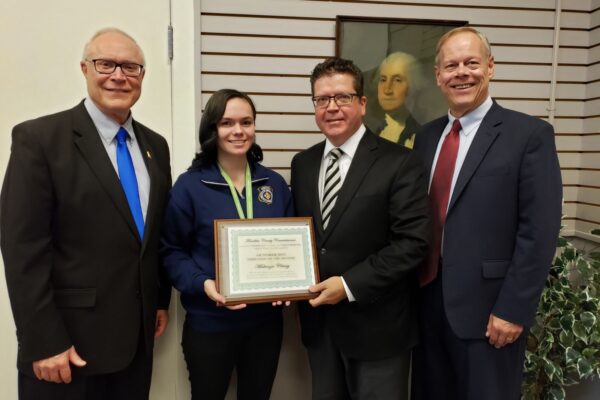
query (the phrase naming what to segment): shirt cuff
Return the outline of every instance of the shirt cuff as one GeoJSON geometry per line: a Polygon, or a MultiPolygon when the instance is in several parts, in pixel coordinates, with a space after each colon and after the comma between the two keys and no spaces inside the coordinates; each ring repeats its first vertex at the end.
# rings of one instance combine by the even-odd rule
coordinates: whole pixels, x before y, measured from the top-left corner
{"type": "Polygon", "coordinates": [[[340,276],[341,279],[349,302],[353,302],[356,301],[356,300],[346,283],[343,277],[340,276]]]}

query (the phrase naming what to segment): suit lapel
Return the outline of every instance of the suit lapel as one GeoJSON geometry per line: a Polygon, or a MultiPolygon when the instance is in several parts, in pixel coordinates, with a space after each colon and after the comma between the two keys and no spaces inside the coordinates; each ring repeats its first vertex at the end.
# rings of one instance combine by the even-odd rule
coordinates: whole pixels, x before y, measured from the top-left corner
{"type": "MultiPolygon", "coordinates": [[[[145,128],[143,127],[134,120],[133,125],[137,141],[150,178],[150,190],[145,223],[145,232],[150,232],[153,226],[157,223],[156,219],[158,215],[163,215],[157,211],[159,199],[159,183],[160,173],[159,168],[153,157],[153,150],[148,142],[145,128]]],[[[144,251],[149,235],[145,233],[142,248],[142,252],[144,251]]]]}
{"type": "Polygon", "coordinates": [[[359,144],[341,188],[330,218],[328,229],[324,232],[323,243],[327,240],[344,213],[370,168],[376,159],[376,151],[377,147],[376,136],[367,130],[364,135],[359,144]]]}
{"type": "Polygon", "coordinates": [[[73,111],[74,142],[92,171],[96,176],[98,180],[113,202],[118,211],[127,223],[132,233],[139,239],[139,235],[123,190],[120,183],[118,176],[106,152],[100,137],[93,123],[82,102],[73,111]]]}
{"type": "Polygon", "coordinates": [[[467,184],[480,164],[492,144],[500,133],[500,126],[502,122],[501,115],[501,107],[494,103],[492,107],[483,120],[469,149],[463,164],[461,168],[453,191],[448,210],[449,215],[454,205],[464,190],[467,184]]]}
{"type": "Polygon", "coordinates": [[[308,154],[307,162],[305,166],[305,174],[307,185],[304,185],[303,191],[309,202],[309,204],[314,204],[313,211],[313,218],[315,227],[317,230],[317,237],[322,237],[323,235],[322,219],[320,206],[319,187],[319,177],[320,167],[324,149],[325,142],[323,141],[308,154]]]}
{"type": "Polygon", "coordinates": [[[429,139],[429,143],[425,147],[423,155],[423,159],[427,172],[428,182],[433,174],[432,165],[439,141],[445,127],[448,123],[448,118],[444,117],[439,119],[437,123],[435,123],[431,130],[432,134],[429,139]]]}

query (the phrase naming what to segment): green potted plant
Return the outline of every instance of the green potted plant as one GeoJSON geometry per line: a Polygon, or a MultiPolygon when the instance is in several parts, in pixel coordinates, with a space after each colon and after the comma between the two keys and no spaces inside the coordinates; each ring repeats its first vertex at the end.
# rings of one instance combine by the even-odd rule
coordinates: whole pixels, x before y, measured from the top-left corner
{"type": "MultiPolygon", "coordinates": [[[[583,379],[600,376],[600,252],[578,250],[569,240],[561,236],[558,243],[558,250],[539,304],[535,324],[531,329],[528,338],[522,392],[522,400],[538,400],[565,399],[565,387],[579,383],[583,379]]],[[[591,234],[600,235],[600,229],[595,229],[591,234]]]]}

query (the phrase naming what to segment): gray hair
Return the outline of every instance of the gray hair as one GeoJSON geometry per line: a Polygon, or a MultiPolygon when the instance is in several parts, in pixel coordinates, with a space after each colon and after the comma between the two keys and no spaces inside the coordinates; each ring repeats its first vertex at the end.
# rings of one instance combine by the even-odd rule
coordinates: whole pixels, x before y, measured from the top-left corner
{"type": "Polygon", "coordinates": [[[132,41],[139,50],[142,58],[142,64],[146,65],[145,64],[145,57],[143,51],[137,42],[132,36],[120,29],[112,27],[108,27],[99,30],[93,34],[93,35],[87,42],[84,47],[82,58],[82,61],[84,61],[88,58],[90,45],[95,39],[104,34],[109,33],[116,33],[121,35],[127,38],[132,41]]]}
{"type": "Polygon", "coordinates": [[[399,61],[406,66],[407,74],[406,78],[408,82],[409,93],[412,91],[417,92],[424,86],[425,80],[418,60],[412,55],[408,53],[398,51],[389,54],[387,57],[383,59],[378,68],[377,75],[380,76],[381,67],[385,64],[391,63],[399,61]]]}

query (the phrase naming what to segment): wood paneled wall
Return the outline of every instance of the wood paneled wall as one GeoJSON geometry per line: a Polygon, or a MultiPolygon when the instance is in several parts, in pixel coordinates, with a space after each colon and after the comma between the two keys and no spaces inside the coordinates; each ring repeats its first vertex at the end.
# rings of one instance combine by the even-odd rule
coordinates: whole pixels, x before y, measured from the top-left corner
{"type": "MultiPolygon", "coordinates": [[[[294,154],[323,139],[314,121],[308,77],[313,67],[324,58],[335,54],[335,15],[452,20],[466,20],[489,37],[497,66],[491,89],[492,96],[502,105],[546,119],[549,115],[556,9],[556,0],[430,0],[426,2],[381,0],[346,1],[306,0],[202,0],[201,5],[201,84],[203,106],[214,91],[226,87],[232,87],[249,93],[256,102],[258,141],[265,151],[265,165],[272,167],[288,179],[290,161],[294,154]]],[[[563,176],[567,233],[584,233],[600,223],[600,0],[563,0],[561,9],[554,124],[558,151],[563,176]]]]}

